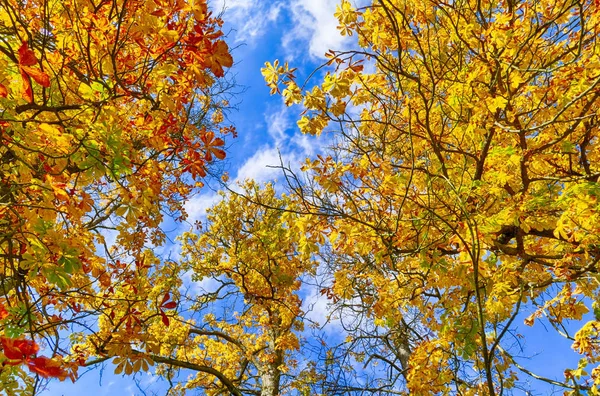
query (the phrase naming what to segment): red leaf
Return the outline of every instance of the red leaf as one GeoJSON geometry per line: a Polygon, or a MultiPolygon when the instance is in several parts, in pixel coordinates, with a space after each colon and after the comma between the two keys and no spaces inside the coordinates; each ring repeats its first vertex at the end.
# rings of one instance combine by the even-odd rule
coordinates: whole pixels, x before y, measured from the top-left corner
{"type": "Polygon", "coordinates": [[[161,310],[160,312],[160,316],[161,314],[163,324],[168,327],[170,323],[169,319],[165,313],[161,310]]]}
{"type": "Polygon", "coordinates": [[[28,48],[28,46],[27,42],[23,42],[21,46],[18,51],[19,59],[19,65],[22,66],[31,66],[37,64],[37,59],[34,52],[28,48]]]}
{"type": "Polygon", "coordinates": [[[6,87],[2,84],[0,84],[0,97],[2,97],[4,98],[8,96],[8,91],[6,87]]]}
{"type": "Polygon", "coordinates": [[[38,345],[32,340],[20,339],[13,339],[4,337],[0,337],[0,342],[2,346],[4,354],[8,359],[13,360],[17,360],[21,361],[35,355],[39,349],[38,345]]]}
{"type": "Polygon", "coordinates": [[[57,378],[64,382],[68,375],[67,371],[62,368],[60,363],[54,360],[53,360],[43,356],[27,360],[27,364],[30,371],[35,373],[45,378],[57,378]]]}
{"type": "Polygon", "coordinates": [[[172,309],[176,308],[177,304],[176,302],[172,301],[161,305],[162,308],[168,309],[172,309]]]}
{"type": "Polygon", "coordinates": [[[170,294],[168,291],[164,296],[162,301],[161,304],[162,305],[170,299],[170,294]]]}
{"type": "Polygon", "coordinates": [[[45,87],[49,87],[50,85],[50,79],[48,75],[40,70],[36,69],[26,66],[21,66],[21,69],[31,77],[36,82],[41,85],[45,87]]]}

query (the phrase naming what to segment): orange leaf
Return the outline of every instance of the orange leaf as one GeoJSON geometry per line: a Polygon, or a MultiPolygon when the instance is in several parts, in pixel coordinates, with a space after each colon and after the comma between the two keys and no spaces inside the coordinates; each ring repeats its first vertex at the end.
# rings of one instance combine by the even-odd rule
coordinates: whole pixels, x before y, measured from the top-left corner
{"type": "Polygon", "coordinates": [[[9,314],[4,305],[0,305],[0,320],[2,320],[9,316],[9,314]]]}
{"type": "Polygon", "coordinates": [[[223,67],[231,67],[233,64],[233,59],[229,52],[229,48],[225,42],[221,40],[215,43],[212,48],[212,53],[210,65],[210,70],[214,73],[216,77],[223,77],[224,75],[223,67]]]}
{"type": "Polygon", "coordinates": [[[222,146],[226,143],[220,138],[215,138],[215,136],[214,132],[210,131],[203,134],[201,138],[203,142],[204,142],[206,146],[222,146]]]}
{"type": "Polygon", "coordinates": [[[31,66],[37,64],[37,59],[34,52],[28,48],[28,46],[27,42],[23,42],[21,46],[18,51],[19,59],[19,65],[22,66],[31,66]]]}
{"type": "Polygon", "coordinates": [[[210,131],[209,132],[205,132],[201,137],[201,139],[206,145],[210,145],[212,141],[214,138],[214,132],[210,131]]]}
{"type": "Polygon", "coordinates": [[[4,98],[8,96],[8,91],[6,87],[2,84],[0,84],[0,97],[2,97],[4,98]]]}
{"type": "Polygon", "coordinates": [[[215,138],[214,132],[210,131],[205,133],[201,138],[204,143],[205,143],[206,147],[205,159],[208,161],[212,161],[213,154],[216,158],[223,160],[226,156],[225,151],[216,147],[222,146],[226,143],[220,138],[215,138]]]}
{"type": "Polygon", "coordinates": [[[45,73],[40,70],[36,69],[26,66],[21,66],[21,69],[31,77],[35,81],[39,84],[45,87],[49,87],[50,85],[50,80],[48,74],[45,73]]]}
{"type": "Polygon", "coordinates": [[[220,138],[216,138],[211,142],[211,146],[222,146],[226,143],[220,138]]]}
{"type": "Polygon", "coordinates": [[[163,9],[158,9],[149,14],[154,16],[161,17],[167,15],[166,11],[163,9]]]}
{"type": "Polygon", "coordinates": [[[22,93],[23,97],[27,102],[32,103],[33,101],[33,93],[30,81],[28,76],[25,72],[25,71],[21,69],[21,75],[23,80],[22,93]]]}
{"type": "Polygon", "coordinates": [[[218,159],[223,160],[226,156],[226,152],[223,150],[217,148],[211,147],[210,152],[215,155],[218,159]]]}
{"type": "Polygon", "coordinates": [[[217,158],[222,160],[226,157],[226,153],[223,150],[209,146],[206,151],[205,156],[206,161],[211,161],[213,160],[212,156],[214,155],[217,158]]]}
{"type": "Polygon", "coordinates": [[[62,368],[60,363],[56,361],[43,356],[27,360],[27,364],[30,371],[35,373],[45,378],[57,378],[64,382],[68,375],[67,371],[62,368]]]}
{"type": "Polygon", "coordinates": [[[355,65],[350,65],[349,68],[353,71],[358,73],[363,71],[364,67],[365,66],[361,65],[353,64],[355,65]]]}

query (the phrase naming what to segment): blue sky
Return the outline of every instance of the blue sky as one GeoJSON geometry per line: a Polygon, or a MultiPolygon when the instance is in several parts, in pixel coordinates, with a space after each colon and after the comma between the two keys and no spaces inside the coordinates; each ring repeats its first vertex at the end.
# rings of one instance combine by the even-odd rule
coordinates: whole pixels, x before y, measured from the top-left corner
{"type": "MultiPolygon", "coordinates": [[[[228,32],[228,42],[232,48],[236,64],[230,72],[240,86],[247,90],[239,97],[239,109],[229,114],[239,133],[238,138],[229,142],[226,168],[233,182],[250,178],[260,181],[266,181],[278,176],[278,171],[267,166],[278,165],[280,153],[285,163],[299,164],[302,159],[318,150],[318,144],[314,138],[301,135],[295,124],[299,109],[285,107],[280,97],[270,96],[260,71],[266,61],[285,60],[298,69],[299,82],[325,60],[324,55],[328,48],[343,48],[349,44],[336,30],[337,22],[333,16],[337,0],[287,0],[271,1],[249,0],[226,0],[224,19],[226,23],[223,31],[228,32]]],[[[205,191],[189,202],[187,206],[191,222],[203,213],[206,207],[215,202],[216,195],[209,191],[205,191]]],[[[213,1],[213,9],[218,10],[224,7],[223,0],[213,1]]]]}
{"type": "MultiPolygon", "coordinates": [[[[294,168],[299,166],[305,157],[316,154],[325,143],[326,137],[318,138],[302,136],[296,126],[299,108],[286,108],[279,96],[271,96],[259,72],[265,61],[287,60],[292,67],[298,67],[297,73],[300,83],[313,70],[324,62],[324,54],[329,48],[342,49],[352,44],[347,39],[339,35],[336,29],[337,22],[333,16],[337,0],[225,0],[212,0],[212,10],[218,11],[224,9],[225,30],[236,63],[229,73],[245,91],[231,102],[238,103],[238,109],[228,115],[240,134],[237,139],[228,141],[228,155],[225,165],[232,183],[249,178],[262,182],[278,178],[279,170],[267,167],[279,165],[279,156],[294,168]]],[[[570,348],[570,343],[554,335],[552,329],[546,330],[538,324],[534,329],[523,326],[523,341],[527,346],[527,354],[544,375],[551,377],[561,376],[567,361],[576,366],[577,358],[570,348]]],[[[131,378],[112,375],[113,367],[109,364],[103,371],[94,370],[83,375],[76,384],[51,382],[45,395],[142,395],[131,378]]],[[[203,218],[206,209],[218,201],[218,196],[214,190],[206,187],[186,204],[190,223],[203,218]]],[[[304,306],[313,306],[312,319],[323,322],[327,303],[315,293],[308,292],[304,306]]],[[[163,395],[167,385],[148,373],[138,374],[142,387],[163,395]]],[[[171,238],[188,228],[187,224],[177,226],[171,224],[164,227],[171,230],[171,238]]],[[[169,244],[162,253],[177,252],[177,248],[169,244]]],[[[539,394],[547,394],[548,388],[540,388],[539,394]]]]}

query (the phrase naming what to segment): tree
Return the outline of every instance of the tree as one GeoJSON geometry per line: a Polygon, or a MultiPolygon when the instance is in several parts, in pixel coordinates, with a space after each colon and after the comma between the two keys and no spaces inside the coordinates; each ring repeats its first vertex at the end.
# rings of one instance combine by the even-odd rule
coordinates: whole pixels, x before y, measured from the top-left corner
{"type": "Polygon", "coordinates": [[[298,295],[302,277],[313,272],[315,265],[309,254],[301,252],[298,248],[302,235],[293,233],[294,215],[282,209],[290,209],[288,197],[277,198],[272,184],[261,189],[256,184],[249,182],[244,187],[245,195],[253,195],[265,205],[249,205],[244,197],[232,194],[210,211],[209,222],[206,232],[199,235],[192,233],[184,235],[185,269],[191,270],[193,279],[211,279],[220,284],[218,291],[211,296],[202,296],[206,301],[223,305],[223,315],[207,314],[200,323],[206,328],[224,332],[238,340],[227,340],[235,351],[233,355],[226,349],[217,345],[209,349],[208,344],[211,331],[206,331],[206,341],[193,340],[193,346],[207,348],[205,361],[218,361],[220,356],[224,356],[220,369],[234,372],[243,392],[271,396],[286,393],[291,381],[283,379],[294,365],[289,358],[290,353],[299,350],[299,340],[296,332],[303,329],[301,301],[298,295]],[[228,296],[221,302],[221,295],[228,296]]]}
{"type": "Polygon", "coordinates": [[[90,319],[127,305],[114,291],[125,286],[135,288],[137,268],[144,266],[144,249],[148,244],[161,245],[166,237],[159,227],[165,215],[184,219],[183,201],[196,186],[201,186],[208,164],[225,156],[221,136],[235,132],[223,124],[222,110],[228,105],[218,93],[228,89],[223,70],[233,64],[227,45],[222,39],[221,20],[209,12],[205,1],[164,0],[148,1],[126,0],[38,0],[28,1],[8,0],[0,2],[0,261],[0,338],[2,345],[0,381],[8,392],[36,387],[38,382],[24,374],[24,364],[41,377],[72,377],[85,355],[74,352],[75,360],[67,359],[70,342],[62,343],[63,335],[83,327],[88,335],[97,327],[90,319]],[[44,358],[37,356],[40,342],[45,347],[44,358]]]}
{"type": "Polygon", "coordinates": [[[442,393],[499,395],[526,386],[529,381],[544,381],[572,394],[600,392],[600,368],[584,369],[600,360],[598,338],[599,321],[584,315],[592,308],[598,313],[600,244],[598,194],[598,112],[600,108],[600,65],[598,56],[600,12],[597,2],[573,0],[490,1],[480,0],[437,1],[378,0],[360,10],[343,0],[336,11],[342,34],[357,36],[356,49],[328,52],[330,69],[318,86],[303,92],[287,64],[267,63],[262,73],[273,92],[280,92],[288,105],[301,102],[305,110],[297,125],[303,133],[316,135],[330,130],[335,142],[326,154],[305,162],[305,178],[285,169],[295,206],[305,215],[295,223],[310,231],[313,252],[330,250],[327,266],[335,280],[322,290],[340,310],[361,319],[361,325],[346,329],[350,340],[339,350],[365,362],[365,367],[378,363],[385,373],[362,382],[339,383],[329,393],[442,393]],[[542,321],[573,342],[573,349],[582,355],[578,367],[565,367],[564,379],[544,378],[520,358],[519,334],[525,311],[530,313],[523,324],[538,327],[542,321]]]}
{"type": "Polygon", "coordinates": [[[155,258],[149,250],[145,252],[144,265],[138,267],[134,294],[129,283],[114,286],[114,299],[121,303],[115,304],[100,318],[98,330],[74,347],[86,357],[98,356],[98,361],[88,360],[88,365],[109,359],[116,365],[115,372],[128,374],[149,368],[154,362],[160,364],[155,371],[172,383],[168,393],[180,394],[188,390],[200,389],[208,395],[229,394],[237,395],[250,394],[273,396],[285,393],[304,384],[290,375],[299,365],[296,355],[300,345],[299,333],[303,328],[301,301],[298,295],[302,277],[310,275],[316,266],[310,255],[302,253],[298,247],[302,235],[292,232],[296,216],[282,209],[290,209],[288,197],[278,198],[272,185],[261,187],[249,181],[243,187],[244,194],[256,197],[264,205],[252,205],[242,196],[235,194],[222,195],[223,200],[208,211],[208,218],[202,232],[189,232],[182,235],[181,259],[177,262],[155,258]],[[186,380],[177,382],[175,373],[183,368],[189,374],[186,380]],[[184,285],[182,280],[189,277],[192,282],[184,285]]]}

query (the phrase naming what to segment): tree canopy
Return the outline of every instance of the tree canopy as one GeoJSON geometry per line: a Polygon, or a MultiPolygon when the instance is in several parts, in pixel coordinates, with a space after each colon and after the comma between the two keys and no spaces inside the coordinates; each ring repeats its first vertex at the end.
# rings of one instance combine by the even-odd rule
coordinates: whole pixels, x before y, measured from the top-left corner
{"type": "MultiPolygon", "coordinates": [[[[116,293],[117,286],[137,287],[137,270],[144,265],[143,250],[147,244],[160,245],[166,240],[160,225],[165,213],[184,219],[183,201],[203,177],[210,162],[226,157],[220,136],[234,132],[223,123],[222,109],[227,107],[218,93],[226,87],[223,69],[232,66],[232,59],[220,30],[222,21],[208,12],[205,2],[170,1],[6,0],[0,4],[0,260],[0,323],[2,348],[0,382],[10,395],[20,388],[28,389],[38,384],[22,372],[25,366],[42,377],[73,377],[79,364],[84,364],[84,354],[72,360],[70,346],[60,341],[79,324],[93,333],[97,325],[87,320],[100,314],[115,318],[115,311],[133,314],[116,293]],[[43,357],[36,355],[41,341],[45,348],[43,357]]],[[[131,324],[120,319],[113,323],[115,333],[131,324]]],[[[105,347],[97,344],[98,353],[105,347]]]]}
{"type": "Polygon", "coordinates": [[[222,195],[203,224],[180,236],[181,255],[163,258],[151,248],[165,242],[160,226],[166,214],[184,219],[183,202],[214,160],[225,158],[223,135],[235,133],[223,124],[223,73],[233,63],[220,29],[222,21],[208,12],[205,2],[169,1],[50,1],[1,3],[0,50],[5,67],[0,69],[1,138],[0,247],[4,266],[0,279],[0,339],[3,356],[0,384],[35,391],[35,377],[74,377],[78,367],[112,361],[117,374],[151,370],[169,381],[168,394],[194,393],[274,396],[281,394],[365,395],[410,394],[501,395],[533,390],[542,383],[569,394],[600,394],[600,273],[599,140],[600,80],[600,6],[593,0],[452,1],[378,0],[360,8],[342,0],[335,13],[341,33],[354,39],[354,48],[328,51],[328,61],[303,85],[287,62],[267,62],[262,70],[267,85],[289,105],[303,108],[297,128],[307,135],[328,134],[331,144],[321,154],[306,159],[300,170],[282,164],[282,181],[263,185],[249,181],[222,195]],[[524,326],[545,327],[568,339],[581,358],[576,367],[565,366],[563,378],[546,377],[522,355],[533,353],[520,341],[524,326]],[[340,334],[329,340],[309,317],[304,298],[313,291],[327,301],[331,320],[338,320],[340,334]]]}
{"type": "Polygon", "coordinates": [[[584,315],[593,307],[597,310],[600,258],[598,225],[598,125],[600,69],[598,40],[600,9],[595,1],[414,1],[379,0],[359,10],[343,0],[336,11],[342,33],[357,36],[358,48],[328,53],[330,69],[321,84],[302,92],[288,64],[267,63],[262,73],[273,92],[280,92],[288,104],[301,103],[305,110],[297,126],[306,134],[332,133],[334,142],[327,154],[307,160],[303,169],[312,182],[307,182],[288,171],[288,183],[303,211],[315,251],[330,249],[333,281],[324,291],[341,310],[366,319],[349,331],[346,353],[360,354],[366,363],[382,365],[389,376],[372,379],[363,389],[376,393],[398,391],[419,394],[501,394],[527,386],[525,381],[542,380],[574,394],[584,390],[596,395],[600,381],[598,368],[584,369],[598,361],[598,321],[584,315]],[[566,367],[562,381],[543,377],[519,357],[523,352],[518,341],[520,325],[536,326],[541,317],[569,341],[581,356],[579,367],[566,367]],[[524,318],[525,306],[534,313],[524,318]]]}

